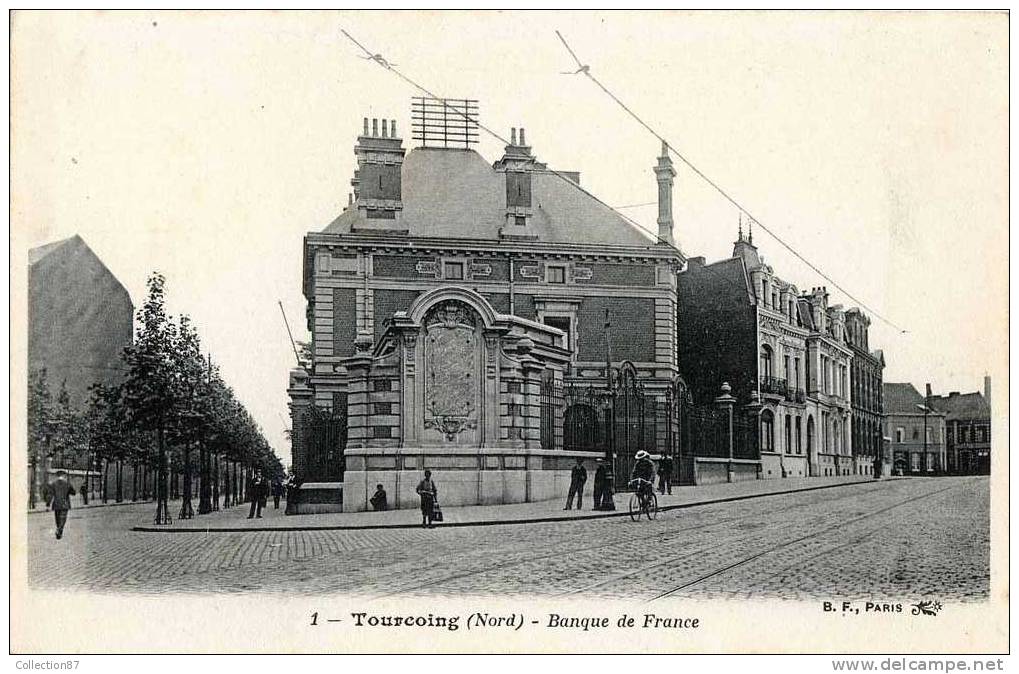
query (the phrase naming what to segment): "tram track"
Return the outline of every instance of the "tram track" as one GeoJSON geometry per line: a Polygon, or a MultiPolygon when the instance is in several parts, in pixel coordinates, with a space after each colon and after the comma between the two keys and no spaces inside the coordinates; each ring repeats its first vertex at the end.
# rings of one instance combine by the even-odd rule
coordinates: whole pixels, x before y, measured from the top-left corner
{"type": "MultiPolygon", "coordinates": [[[[756,560],[812,538],[816,538],[836,530],[864,521],[914,502],[936,496],[959,487],[955,485],[950,487],[908,498],[891,505],[837,524],[819,531],[815,531],[792,540],[784,542],[686,582],[671,589],[656,595],[646,601],[656,601],[690,588],[705,581],[752,562],[756,560]]],[[[622,577],[628,577],[644,573],[648,570],[659,567],[671,562],[667,561],[626,574],[622,577]]],[[[833,548],[845,547],[848,543],[843,543],[833,548]]]]}
{"type": "MultiPolygon", "coordinates": [[[[683,527],[665,532],[659,532],[650,537],[641,529],[609,541],[583,547],[571,548],[565,551],[559,550],[545,554],[512,560],[450,575],[436,579],[408,585],[383,593],[372,595],[370,599],[375,600],[415,592],[488,573],[509,569],[543,561],[584,554],[619,546],[625,546],[640,540],[652,547],[663,544],[695,531],[713,528],[724,528],[731,523],[747,521],[745,514],[696,525],[683,527]]],[[[572,590],[558,594],[566,596],[585,592],[642,572],[646,569],[653,569],[724,547],[727,543],[723,542],[692,552],[688,552],[660,563],[646,566],[637,571],[621,575],[578,590],[572,590]]],[[[884,486],[879,483],[865,483],[862,490],[841,495],[827,502],[856,499],[862,494],[883,490],[884,486]]],[[[816,507],[816,499],[785,508],[786,513],[801,509],[816,507]]],[[[790,525],[784,521],[775,524],[780,527],[790,525]]]]}

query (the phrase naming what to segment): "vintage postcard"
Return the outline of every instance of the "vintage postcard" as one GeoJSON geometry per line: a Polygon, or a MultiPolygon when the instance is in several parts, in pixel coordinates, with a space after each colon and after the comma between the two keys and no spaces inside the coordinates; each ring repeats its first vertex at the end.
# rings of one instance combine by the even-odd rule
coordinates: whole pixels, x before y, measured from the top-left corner
{"type": "MultiPolygon", "coordinates": [[[[640,653],[1001,654],[1008,651],[1008,314],[1008,12],[535,12],[378,10],[357,12],[17,11],[10,14],[11,198],[11,653],[640,653]]],[[[885,659],[878,669],[917,669],[905,660],[885,659]]],[[[994,669],[993,660],[968,660],[968,669],[994,669]]]]}

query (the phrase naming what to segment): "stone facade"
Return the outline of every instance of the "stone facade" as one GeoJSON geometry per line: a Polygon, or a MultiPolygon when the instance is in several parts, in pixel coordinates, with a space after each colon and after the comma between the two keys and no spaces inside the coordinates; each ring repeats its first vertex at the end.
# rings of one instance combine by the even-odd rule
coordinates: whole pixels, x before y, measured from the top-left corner
{"type": "Polygon", "coordinates": [[[883,352],[879,350],[873,351],[869,350],[869,317],[856,307],[846,312],[846,335],[848,344],[853,353],[850,377],[853,416],[852,425],[852,448],[855,474],[864,475],[886,475],[890,469],[890,457],[884,456],[883,437],[883,403],[882,390],[884,362],[883,352]]]}
{"type": "Polygon", "coordinates": [[[564,451],[562,442],[545,443],[558,449],[543,450],[538,400],[542,383],[606,382],[606,359],[617,369],[626,361],[649,388],[667,389],[678,375],[676,274],[685,260],[675,247],[654,242],[577,186],[578,174],[554,174],[537,161],[522,139],[491,165],[470,149],[415,148],[405,153],[400,139],[369,133],[367,123],[355,149],[358,163],[350,206],[322,232],[308,234],[304,241],[304,286],[313,360],[290,374],[294,470],[320,497],[314,509],[335,509],[342,489],[343,510],[363,510],[376,484],[385,484],[397,508],[417,505],[413,490],[423,468],[434,469],[443,504],[531,501],[565,494],[572,457],[580,454],[593,472],[596,453],[564,451]],[[325,468],[302,420],[311,406],[346,423],[341,451],[325,468]],[[460,316],[447,329],[428,312],[460,316]],[[446,399],[459,390],[466,398],[446,399]]]}
{"type": "Polygon", "coordinates": [[[702,258],[693,258],[680,276],[681,368],[695,398],[708,399],[713,381],[730,381],[734,398],[745,406],[759,400],[760,468],[762,478],[844,475],[853,473],[850,429],[852,421],[849,370],[853,354],[846,342],[844,313],[840,306],[828,306],[828,294],[822,287],[801,294],[795,285],[781,279],[761,257],[751,235],[743,236],[742,227],[731,258],[707,266],[702,258]]]}

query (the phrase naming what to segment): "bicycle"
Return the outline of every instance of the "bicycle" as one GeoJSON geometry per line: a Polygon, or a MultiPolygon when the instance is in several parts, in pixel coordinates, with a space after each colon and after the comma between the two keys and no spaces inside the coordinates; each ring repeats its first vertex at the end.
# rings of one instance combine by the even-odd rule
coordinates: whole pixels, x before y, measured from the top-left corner
{"type": "Polygon", "coordinates": [[[647,480],[640,478],[636,478],[627,483],[631,486],[635,487],[635,492],[631,495],[629,503],[629,514],[633,522],[639,521],[642,514],[647,516],[648,520],[653,520],[657,518],[658,512],[657,496],[654,492],[653,483],[647,480]]]}

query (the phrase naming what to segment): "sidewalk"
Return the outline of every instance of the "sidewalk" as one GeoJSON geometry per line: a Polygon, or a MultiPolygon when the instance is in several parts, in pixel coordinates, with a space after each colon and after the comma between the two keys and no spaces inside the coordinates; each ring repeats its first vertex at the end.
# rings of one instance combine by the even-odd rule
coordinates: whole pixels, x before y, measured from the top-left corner
{"type": "MultiPolygon", "coordinates": [[[[273,510],[271,500],[261,519],[247,519],[248,503],[187,520],[174,520],[172,525],[159,527],[148,522],[132,527],[133,531],[174,533],[195,532],[290,531],[299,530],[358,530],[420,527],[420,512],[417,508],[382,512],[332,513],[285,516],[283,503],[279,510],[273,510]]],[[[479,526],[550,522],[628,516],[628,493],[615,494],[616,512],[590,511],[591,491],[589,484],[585,491],[585,510],[563,511],[564,499],[529,503],[479,506],[443,507],[444,521],[435,527],[479,526]]],[[[865,476],[824,477],[759,480],[692,487],[674,487],[672,495],[658,495],[659,510],[668,510],[796,492],[880,482],[865,476]]]]}
{"type": "MultiPolygon", "coordinates": [[[[80,496],[74,496],[72,502],[72,510],[86,510],[95,508],[151,504],[155,503],[154,499],[125,500],[117,502],[110,498],[105,504],[99,499],[92,499],[87,505],[82,502],[80,496]]],[[[39,497],[35,508],[26,509],[28,514],[48,513],[52,512],[46,505],[45,500],[39,497]]]]}

